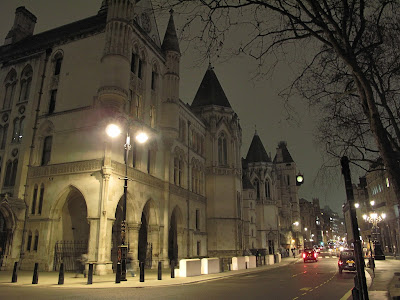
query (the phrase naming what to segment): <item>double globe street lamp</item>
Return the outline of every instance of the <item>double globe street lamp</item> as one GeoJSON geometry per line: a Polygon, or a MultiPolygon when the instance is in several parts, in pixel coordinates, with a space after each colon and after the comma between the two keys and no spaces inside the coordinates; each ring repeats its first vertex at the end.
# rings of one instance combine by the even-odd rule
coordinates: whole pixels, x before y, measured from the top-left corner
{"type": "MultiPolygon", "coordinates": [[[[378,223],[383,221],[386,217],[386,214],[384,213],[379,214],[375,212],[370,212],[369,215],[365,214],[362,216],[365,221],[372,224],[372,229],[371,229],[373,237],[373,242],[375,246],[375,259],[384,259],[384,255],[382,249],[380,248],[380,244],[378,241],[377,235],[379,234],[378,231],[378,223]]],[[[372,258],[372,246],[370,241],[370,246],[371,256],[372,258]]],[[[373,205],[372,202],[371,200],[371,205],[373,205]]],[[[373,259],[372,262],[373,264],[373,259]]]]}
{"type": "MultiPolygon", "coordinates": [[[[118,178],[124,180],[124,185],[123,208],[123,216],[121,224],[121,244],[118,248],[118,260],[116,274],[116,282],[118,283],[121,281],[126,281],[126,263],[128,246],[126,243],[126,218],[127,196],[128,170],[128,159],[129,151],[131,148],[129,126],[127,126],[126,133],[126,140],[124,146],[125,151],[124,155],[125,169],[125,174],[124,178],[118,178]]],[[[113,124],[109,124],[106,128],[106,134],[112,138],[117,138],[121,133],[121,129],[119,125],[113,124]]],[[[145,143],[148,139],[148,135],[144,132],[138,132],[135,138],[137,142],[141,144],[145,143]]]]}

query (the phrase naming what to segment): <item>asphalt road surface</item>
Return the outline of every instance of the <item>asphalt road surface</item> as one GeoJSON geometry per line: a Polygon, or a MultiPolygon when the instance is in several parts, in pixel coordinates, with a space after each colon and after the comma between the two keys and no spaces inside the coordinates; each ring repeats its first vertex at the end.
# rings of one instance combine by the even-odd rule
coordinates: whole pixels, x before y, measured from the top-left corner
{"type": "Polygon", "coordinates": [[[353,287],[355,272],[344,272],[340,276],[337,271],[337,257],[325,257],[316,262],[305,263],[301,262],[273,269],[249,273],[216,280],[183,285],[163,287],[92,289],[76,289],[48,287],[38,287],[26,286],[20,287],[2,286],[0,290],[0,299],[37,299],[41,300],[54,299],[151,299],[184,299],[197,300],[228,299],[277,299],[281,300],[312,299],[336,300],[340,299],[353,287]]]}

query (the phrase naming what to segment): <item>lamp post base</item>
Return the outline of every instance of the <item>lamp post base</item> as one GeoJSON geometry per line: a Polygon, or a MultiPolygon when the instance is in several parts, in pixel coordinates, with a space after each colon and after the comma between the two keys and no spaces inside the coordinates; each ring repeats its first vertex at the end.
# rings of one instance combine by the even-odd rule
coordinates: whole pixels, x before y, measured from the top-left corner
{"type": "Polygon", "coordinates": [[[126,245],[120,245],[118,251],[118,260],[121,264],[121,273],[120,280],[123,281],[127,281],[126,276],[126,266],[127,260],[128,246],[126,245]]]}

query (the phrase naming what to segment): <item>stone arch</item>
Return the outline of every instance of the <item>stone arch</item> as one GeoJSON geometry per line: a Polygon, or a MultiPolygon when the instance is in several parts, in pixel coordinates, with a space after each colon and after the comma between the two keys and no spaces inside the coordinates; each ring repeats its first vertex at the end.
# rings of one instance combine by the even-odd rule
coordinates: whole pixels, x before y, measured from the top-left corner
{"type": "Polygon", "coordinates": [[[183,230],[184,232],[183,221],[184,221],[182,211],[177,204],[172,211],[170,218],[168,236],[168,258],[170,264],[174,263],[177,264],[180,258],[183,257],[182,253],[184,248],[183,241],[183,230]]]}
{"type": "MultiPolygon", "coordinates": [[[[88,253],[88,246],[90,227],[88,220],[88,213],[86,201],[86,198],[82,192],[76,187],[71,184],[60,192],[54,204],[50,209],[49,217],[52,219],[58,220],[58,222],[54,222],[53,235],[54,246],[62,250],[56,253],[54,259],[55,267],[56,269],[63,258],[64,260],[64,265],[67,271],[76,270],[79,266],[79,260],[82,254],[88,253]],[[73,253],[66,257],[62,251],[68,249],[63,246],[68,243],[70,249],[73,248],[73,253]]],[[[54,247],[50,244],[50,248],[54,247]]]]}
{"type": "Polygon", "coordinates": [[[159,233],[160,235],[159,221],[157,207],[153,199],[149,199],[145,204],[142,211],[141,216],[141,222],[139,230],[138,243],[138,259],[139,263],[143,262],[147,268],[151,268],[153,265],[153,253],[159,253],[159,233]]]}
{"type": "Polygon", "coordinates": [[[1,259],[10,255],[11,253],[11,249],[13,238],[13,234],[16,228],[16,217],[14,213],[7,200],[3,199],[0,204],[0,245],[1,249],[0,252],[0,270],[1,268],[1,263],[6,259],[1,259]]]}

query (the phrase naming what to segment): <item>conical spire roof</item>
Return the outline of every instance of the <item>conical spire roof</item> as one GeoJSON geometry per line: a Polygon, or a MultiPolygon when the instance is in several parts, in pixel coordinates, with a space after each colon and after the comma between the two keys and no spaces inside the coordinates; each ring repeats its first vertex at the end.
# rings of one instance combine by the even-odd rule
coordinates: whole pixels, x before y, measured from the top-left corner
{"type": "Polygon", "coordinates": [[[174,23],[173,15],[173,11],[171,8],[170,12],[170,16],[166,31],[163,42],[161,48],[164,52],[167,51],[175,51],[179,53],[180,53],[179,43],[174,23]]]}
{"type": "Polygon", "coordinates": [[[198,90],[191,106],[193,107],[197,107],[210,105],[214,105],[232,108],[213,69],[210,64],[205,74],[198,90]]]}
{"type": "Polygon", "coordinates": [[[271,162],[271,160],[266,151],[263,145],[261,140],[256,131],[254,135],[246,157],[246,161],[249,163],[254,162],[271,162]]]}
{"type": "Polygon", "coordinates": [[[287,143],[284,141],[280,141],[278,145],[278,151],[282,152],[281,153],[281,157],[282,161],[276,161],[278,160],[277,155],[275,156],[274,161],[274,162],[278,162],[289,163],[294,162],[293,158],[292,158],[290,153],[289,152],[287,148],[287,143]]]}

